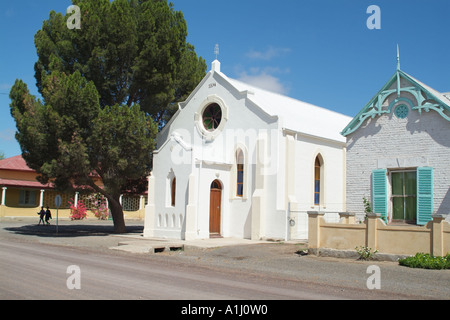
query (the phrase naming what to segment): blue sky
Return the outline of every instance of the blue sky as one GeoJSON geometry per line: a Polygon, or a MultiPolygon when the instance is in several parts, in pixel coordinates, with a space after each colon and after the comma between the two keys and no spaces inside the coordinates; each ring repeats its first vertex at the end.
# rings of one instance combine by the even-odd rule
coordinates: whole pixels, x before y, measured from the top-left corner
{"type": "MultiPolygon", "coordinates": [[[[440,92],[450,92],[450,50],[448,13],[450,9],[450,0],[214,0],[172,0],[175,9],[183,11],[188,27],[188,41],[195,46],[197,54],[205,59],[209,68],[215,58],[214,47],[216,43],[220,46],[221,71],[230,77],[268,88],[300,100],[331,109],[353,117],[389,79],[396,69],[396,46],[400,46],[401,69],[440,92]],[[377,5],[380,9],[381,29],[368,29],[366,23],[373,14],[365,12],[370,5],[377,5]]],[[[12,1],[0,0],[0,151],[9,157],[20,154],[20,148],[14,137],[15,125],[9,110],[9,90],[18,77],[27,83],[32,93],[37,94],[33,66],[37,59],[33,37],[51,11],[63,12],[71,4],[71,0],[22,0],[12,1]]]]}

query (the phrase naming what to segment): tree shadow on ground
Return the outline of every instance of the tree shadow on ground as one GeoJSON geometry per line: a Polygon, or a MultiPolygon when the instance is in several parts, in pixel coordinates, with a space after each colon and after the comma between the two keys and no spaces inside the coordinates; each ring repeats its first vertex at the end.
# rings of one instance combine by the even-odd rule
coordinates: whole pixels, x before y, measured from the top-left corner
{"type": "MultiPolygon", "coordinates": [[[[58,228],[54,225],[42,225],[30,224],[17,227],[6,227],[5,230],[12,232],[16,234],[43,237],[53,237],[57,235],[61,237],[75,237],[98,236],[106,236],[115,234],[113,225],[78,224],[70,225],[59,225],[58,228]]],[[[126,234],[142,234],[143,230],[143,226],[137,225],[126,226],[126,234]]]]}

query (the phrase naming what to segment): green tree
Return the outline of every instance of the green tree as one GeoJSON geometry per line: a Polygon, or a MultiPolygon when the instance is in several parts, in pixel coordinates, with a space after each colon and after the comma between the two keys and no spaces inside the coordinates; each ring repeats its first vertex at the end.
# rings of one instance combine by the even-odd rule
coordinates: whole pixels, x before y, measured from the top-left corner
{"type": "Polygon", "coordinates": [[[81,29],[68,29],[66,23],[69,16],[51,11],[49,20],[44,21],[42,28],[35,36],[38,59],[35,65],[35,73],[38,89],[42,94],[42,77],[49,74],[55,69],[69,73],[79,71],[83,77],[94,82],[100,96],[100,104],[102,108],[108,105],[125,104],[129,106],[136,103],[157,122],[160,129],[177,110],[177,102],[185,99],[206,74],[206,64],[204,59],[197,57],[193,46],[186,42],[187,26],[181,11],[174,11],[172,4],[168,4],[166,0],[116,0],[112,2],[108,0],[74,0],[74,4],[80,6],[81,18],[81,29]]]}
{"type": "Polygon", "coordinates": [[[77,72],[69,76],[56,71],[45,78],[43,85],[43,102],[38,100],[28,92],[28,88],[21,80],[17,80],[11,90],[11,112],[16,121],[17,131],[16,137],[21,146],[23,156],[29,166],[39,174],[37,179],[43,183],[53,182],[58,189],[66,191],[81,188],[101,193],[108,198],[116,232],[121,233],[126,231],[122,208],[119,201],[120,194],[126,191],[140,192],[145,190],[145,177],[151,169],[151,156],[157,131],[156,125],[151,118],[141,111],[139,105],[133,104],[130,108],[126,105],[117,105],[100,108],[98,94],[92,81],[88,82],[77,72]],[[96,183],[99,176],[105,187],[99,187],[96,183]]]}
{"type": "Polygon", "coordinates": [[[179,101],[184,100],[205,74],[206,65],[203,59],[197,57],[193,46],[186,42],[187,28],[182,13],[174,11],[172,5],[163,0],[77,0],[72,2],[81,8],[81,29],[69,29],[66,24],[68,17],[53,11],[35,36],[38,59],[35,65],[35,76],[41,100],[30,94],[26,84],[18,79],[10,91],[11,113],[16,121],[17,131],[16,137],[21,146],[22,154],[28,165],[39,174],[38,180],[44,183],[52,181],[59,190],[66,190],[81,187],[102,193],[109,201],[116,233],[126,232],[122,208],[119,202],[120,194],[125,191],[141,191],[146,189],[146,177],[152,168],[152,157],[157,129],[162,127],[173,114],[179,101]],[[102,179],[105,188],[99,188],[95,183],[97,176],[102,179]]]}

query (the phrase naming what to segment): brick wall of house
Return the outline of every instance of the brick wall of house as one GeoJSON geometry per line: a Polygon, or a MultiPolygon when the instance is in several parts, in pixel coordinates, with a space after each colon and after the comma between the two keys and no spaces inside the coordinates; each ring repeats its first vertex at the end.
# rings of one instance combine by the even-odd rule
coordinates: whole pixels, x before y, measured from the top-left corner
{"type": "Polygon", "coordinates": [[[393,169],[398,168],[414,168],[420,166],[430,166],[434,168],[434,213],[450,214],[450,123],[435,111],[431,110],[421,114],[417,111],[410,109],[408,116],[404,119],[397,118],[393,112],[369,119],[355,132],[347,136],[347,162],[346,166],[347,174],[347,211],[356,213],[359,218],[364,216],[363,196],[371,200],[371,180],[372,170],[379,168],[393,169]]]}

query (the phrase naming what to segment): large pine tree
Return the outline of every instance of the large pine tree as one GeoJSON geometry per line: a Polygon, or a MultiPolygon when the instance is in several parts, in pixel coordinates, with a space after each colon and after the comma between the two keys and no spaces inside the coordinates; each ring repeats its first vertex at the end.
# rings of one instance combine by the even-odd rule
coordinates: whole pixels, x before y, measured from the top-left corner
{"type": "Polygon", "coordinates": [[[109,201],[116,233],[126,232],[122,209],[119,200],[120,194],[125,191],[140,191],[146,186],[145,177],[150,173],[152,162],[151,154],[154,148],[157,129],[163,127],[176,110],[177,102],[184,100],[202,78],[206,70],[205,61],[197,56],[192,45],[186,42],[187,26],[182,13],[174,10],[172,5],[163,0],[76,0],[72,3],[80,8],[81,29],[68,29],[67,21],[71,14],[62,15],[53,11],[35,36],[38,59],[35,65],[35,77],[42,100],[32,96],[23,80],[17,80],[10,92],[11,104],[11,113],[16,120],[17,132],[16,136],[21,146],[23,156],[29,166],[38,172],[40,182],[52,181],[58,189],[66,191],[78,187],[89,187],[105,196],[109,201]],[[99,188],[94,182],[96,174],[102,179],[105,188],[99,188]]]}

